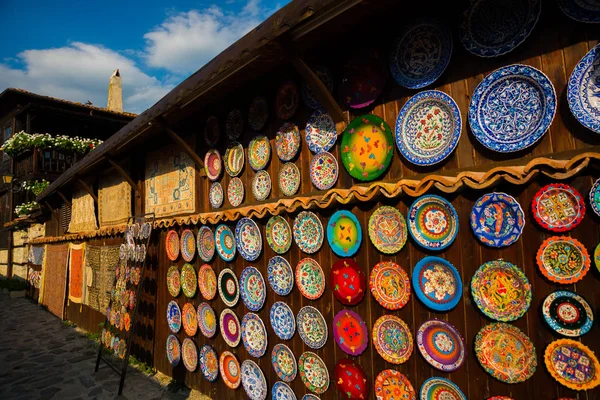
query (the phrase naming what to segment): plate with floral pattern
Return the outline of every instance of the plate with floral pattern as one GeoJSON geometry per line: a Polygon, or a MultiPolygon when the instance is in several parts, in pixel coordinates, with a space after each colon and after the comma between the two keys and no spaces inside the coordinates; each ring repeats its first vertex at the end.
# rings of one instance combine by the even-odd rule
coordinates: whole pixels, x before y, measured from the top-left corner
{"type": "Polygon", "coordinates": [[[467,400],[467,398],[457,385],[447,379],[438,377],[433,377],[426,380],[421,387],[419,400],[434,400],[438,399],[451,400],[467,400]]]}
{"type": "Polygon", "coordinates": [[[239,278],[240,292],[243,302],[250,311],[257,311],[261,309],[266,299],[266,288],[265,282],[259,270],[254,267],[249,266],[249,267],[244,268],[239,278]]]}
{"type": "Polygon", "coordinates": [[[419,261],[413,269],[412,278],[412,284],[416,294],[420,301],[433,310],[438,311],[447,311],[455,307],[460,300],[462,293],[462,281],[458,270],[449,262],[443,258],[432,256],[428,256],[419,261]]]}
{"type": "Polygon", "coordinates": [[[586,211],[585,203],[580,193],[574,188],[568,185],[555,183],[544,186],[536,194],[532,202],[532,212],[537,223],[544,228],[556,232],[564,232],[572,229],[578,225],[583,219],[586,211]]]}
{"type": "Polygon", "coordinates": [[[311,181],[316,188],[320,190],[326,190],[332,188],[335,184],[338,178],[339,169],[337,161],[334,155],[328,152],[321,152],[313,157],[309,166],[311,181]]]}
{"type": "Polygon", "coordinates": [[[181,287],[183,292],[186,297],[190,298],[194,297],[196,292],[197,286],[197,275],[193,265],[187,263],[183,265],[181,273],[181,287]]]}
{"type": "Polygon", "coordinates": [[[232,177],[238,176],[241,172],[243,168],[245,159],[244,150],[242,146],[239,142],[233,142],[228,145],[225,153],[224,164],[226,172],[232,177]]]}
{"type": "Polygon", "coordinates": [[[574,283],[582,279],[588,272],[591,264],[589,255],[584,245],[574,238],[562,236],[554,236],[545,240],[538,250],[536,258],[538,266],[543,275],[551,281],[563,284],[569,284],[574,283]]]}
{"type": "Polygon", "coordinates": [[[182,233],[180,238],[181,254],[184,261],[189,262],[194,258],[196,250],[196,241],[193,232],[189,229],[185,229],[182,233]]]}
{"type": "Polygon", "coordinates": [[[246,360],[242,363],[241,370],[241,378],[243,387],[250,400],[265,400],[268,394],[268,388],[266,379],[262,371],[258,365],[251,360],[246,360]]]}
{"type": "Polygon", "coordinates": [[[181,349],[180,344],[177,338],[174,334],[170,334],[167,339],[166,344],[166,351],[168,360],[171,365],[175,367],[179,364],[181,357],[181,349]]]}
{"type": "Polygon", "coordinates": [[[273,384],[271,394],[272,392],[272,399],[275,400],[297,400],[297,399],[293,391],[288,384],[283,382],[279,381],[273,384]]]}
{"type": "Polygon", "coordinates": [[[401,364],[406,362],[411,356],[413,349],[413,338],[410,329],[402,319],[394,315],[382,315],[375,323],[372,329],[372,338],[375,348],[381,357],[386,361],[395,364],[401,364]]]}
{"type": "Polygon", "coordinates": [[[251,102],[249,106],[248,115],[248,123],[251,129],[255,131],[261,131],[265,126],[269,115],[269,111],[267,99],[263,96],[256,96],[251,102]]]}
{"type": "Polygon", "coordinates": [[[188,338],[185,338],[182,345],[181,352],[184,365],[188,371],[193,372],[195,371],[198,365],[198,351],[196,346],[192,339],[188,338]]]}
{"type": "Polygon", "coordinates": [[[596,247],[594,251],[594,262],[597,270],[600,272],[600,242],[596,247]]]}
{"type": "Polygon", "coordinates": [[[293,381],[297,374],[297,364],[296,359],[291,349],[284,344],[278,343],[273,348],[271,354],[271,359],[273,367],[278,377],[283,381],[288,383],[293,381]]]}
{"type": "Polygon", "coordinates": [[[201,266],[198,272],[198,286],[203,297],[207,300],[211,300],[215,297],[217,289],[217,280],[216,275],[214,271],[210,265],[206,264],[201,266]]]}
{"type": "Polygon", "coordinates": [[[233,207],[237,207],[242,204],[244,197],[245,192],[243,183],[239,177],[233,177],[229,182],[227,190],[227,197],[229,202],[233,207]]]}
{"type": "Polygon", "coordinates": [[[325,289],[325,279],[323,271],[318,262],[310,258],[303,258],[297,265],[295,273],[296,284],[303,296],[310,300],[315,300],[321,297],[325,289]]]}
{"type": "Polygon", "coordinates": [[[406,305],[410,299],[411,287],[409,278],[406,272],[397,264],[391,261],[382,261],[375,265],[371,271],[370,278],[370,289],[373,296],[380,305],[387,309],[392,310],[400,309],[406,305]]]}
{"type": "Polygon", "coordinates": [[[360,316],[356,313],[354,311],[343,309],[336,314],[333,321],[333,332],[334,340],[343,351],[348,354],[353,356],[357,356],[363,353],[366,349],[368,345],[368,332],[366,324],[360,316]]]}
{"type": "Polygon", "coordinates": [[[300,356],[298,363],[299,372],[301,379],[307,388],[317,394],[322,394],[328,389],[330,381],[329,377],[329,373],[325,363],[317,354],[307,351],[300,356]]]}
{"type": "Polygon", "coordinates": [[[196,310],[193,304],[189,303],[186,303],[183,308],[182,313],[182,322],[184,330],[188,336],[195,336],[198,328],[198,323],[196,310]]]}
{"type": "Polygon", "coordinates": [[[292,242],[292,231],[287,221],[281,216],[277,215],[271,217],[267,223],[266,228],[266,237],[268,245],[278,254],[283,254],[287,252],[291,246],[292,242]]]}
{"type": "Polygon", "coordinates": [[[212,346],[206,344],[201,347],[198,353],[199,365],[200,369],[204,376],[209,382],[213,382],[217,379],[219,372],[219,358],[215,350],[212,346]]]}
{"type": "Polygon", "coordinates": [[[180,277],[180,273],[178,268],[176,265],[172,265],[167,272],[167,286],[168,290],[172,297],[176,297],[179,295],[181,287],[180,277]]]}
{"type": "Polygon", "coordinates": [[[294,284],[294,273],[288,261],[284,258],[280,256],[274,256],[269,261],[267,272],[269,284],[275,293],[281,296],[287,296],[292,291],[294,284]]]}
{"type": "Polygon", "coordinates": [[[379,50],[366,48],[357,50],[351,53],[351,57],[345,64],[343,69],[341,93],[345,103],[352,108],[362,108],[371,105],[381,94],[385,85],[388,74],[383,54],[379,50]]]}
{"type": "Polygon", "coordinates": [[[338,135],[336,129],[336,125],[332,118],[325,110],[317,109],[312,113],[307,122],[305,129],[305,139],[308,146],[311,151],[316,154],[328,151],[335,145],[338,135]]]}
{"type": "Polygon", "coordinates": [[[322,314],[314,307],[310,306],[306,306],[301,308],[297,316],[297,327],[299,335],[307,346],[313,349],[319,349],[323,347],[327,341],[328,333],[327,324],[322,314]]]}
{"type": "Polygon", "coordinates": [[[408,220],[409,232],[412,238],[421,246],[429,250],[441,250],[450,246],[457,236],[459,228],[458,216],[454,208],[451,203],[439,196],[433,195],[425,195],[418,198],[411,206],[408,213],[408,220]]]}
{"type": "MultiPolygon", "coordinates": [[[[329,93],[332,93],[333,89],[333,77],[329,68],[323,65],[318,65],[312,68],[314,73],[319,79],[323,84],[329,93]]],[[[308,83],[305,81],[302,82],[301,91],[302,99],[305,105],[310,108],[315,109],[319,109],[323,108],[319,100],[317,99],[308,83]]]]}
{"type": "Polygon", "coordinates": [[[242,319],[241,327],[242,339],[244,346],[251,356],[259,358],[265,354],[267,347],[267,333],[263,321],[257,314],[251,313],[247,313],[242,319]]]}
{"type": "Polygon", "coordinates": [[[170,329],[173,333],[178,333],[181,328],[182,321],[181,320],[181,311],[176,301],[173,300],[168,303],[167,307],[166,314],[168,325],[170,329]]]}
{"type": "Polygon", "coordinates": [[[242,113],[239,109],[234,109],[229,112],[226,120],[225,129],[227,135],[230,140],[235,140],[239,138],[243,132],[244,124],[244,119],[242,113]]]}
{"type": "Polygon", "coordinates": [[[251,218],[244,217],[237,222],[235,232],[237,250],[244,259],[248,261],[254,261],[259,257],[262,250],[262,238],[260,229],[256,223],[251,218]]]}
{"type": "Polygon", "coordinates": [[[222,172],[223,166],[222,160],[219,151],[216,149],[210,149],[206,154],[204,160],[204,167],[206,175],[211,181],[216,181],[220,176],[222,172]]]}
{"type": "Polygon", "coordinates": [[[302,211],[295,217],[293,228],[293,234],[295,242],[302,251],[309,254],[313,254],[321,248],[324,236],[323,227],[321,222],[317,215],[309,211],[302,211]]]}
{"type": "Polygon", "coordinates": [[[297,87],[295,83],[291,81],[286,81],[277,90],[275,101],[275,109],[278,117],[283,120],[288,120],[295,114],[299,104],[299,95],[297,87]]]}
{"type": "Polygon", "coordinates": [[[439,370],[446,372],[451,372],[455,371],[462,366],[465,360],[465,344],[464,340],[456,328],[448,322],[438,319],[432,319],[422,324],[419,329],[416,336],[417,346],[422,356],[430,365],[439,370]]]}
{"type": "Polygon", "coordinates": [[[236,241],[233,232],[227,225],[219,224],[215,232],[215,243],[217,252],[224,261],[229,262],[233,260],[236,254],[236,241]]]}
{"type": "Polygon", "coordinates": [[[544,355],[544,359],[546,367],[551,375],[555,379],[561,384],[573,390],[590,390],[600,385],[600,362],[592,350],[580,342],[569,339],[559,339],[549,344],[546,349],[544,355]]]}
{"type": "Polygon", "coordinates": [[[219,182],[213,182],[209,190],[209,201],[212,208],[216,209],[220,208],[223,204],[224,198],[224,194],[222,186],[219,182]]]}
{"type": "Polygon", "coordinates": [[[220,315],[220,331],[223,338],[227,345],[231,347],[236,347],[239,343],[241,339],[241,333],[240,324],[237,316],[231,309],[225,308],[220,315]]]}
{"type": "Polygon", "coordinates": [[[270,176],[268,172],[264,170],[259,170],[254,176],[252,183],[252,192],[254,196],[257,201],[263,201],[267,199],[270,193],[271,189],[271,180],[270,176]]]}
{"type": "Polygon", "coordinates": [[[234,354],[229,351],[225,351],[220,354],[219,360],[219,368],[222,379],[226,386],[234,390],[238,388],[241,382],[240,371],[240,366],[239,362],[237,358],[234,354]]]}
{"type": "Polygon", "coordinates": [[[300,170],[294,163],[288,162],[283,165],[279,171],[278,180],[280,189],[284,196],[292,196],[296,194],[300,186],[300,170]]]}
{"type": "Polygon", "coordinates": [[[401,250],[404,246],[408,237],[407,226],[405,218],[397,208],[389,206],[379,206],[369,219],[368,228],[370,240],[378,250],[385,254],[394,254],[401,250]]]}
{"type": "Polygon", "coordinates": [[[600,216],[600,178],[599,177],[594,183],[589,193],[589,198],[590,204],[592,209],[596,215],[600,216]]]}
{"type": "Polygon", "coordinates": [[[248,160],[251,167],[254,171],[262,170],[266,167],[270,159],[271,155],[271,147],[269,139],[265,135],[260,135],[255,137],[250,141],[248,151],[248,160]]]}
{"type": "Polygon", "coordinates": [[[293,313],[289,306],[285,302],[278,301],[272,305],[270,312],[270,321],[274,332],[281,340],[288,340],[292,338],[295,332],[295,318],[293,313]]]}
{"type": "Polygon", "coordinates": [[[330,284],[335,298],[345,305],[357,305],[363,298],[366,290],[365,275],[358,263],[349,258],[344,258],[335,262],[331,268],[330,275],[330,284]]]}
{"type": "Polygon", "coordinates": [[[276,134],[275,146],[278,157],[283,161],[290,161],[297,155],[301,144],[301,136],[297,125],[291,122],[285,122],[280,128],[276,134]]]}
{"type": "Polygon", "coordinates": [[[470,219],[470,223],[476,237],[483,243],[491,247],[503,247],[508,246],[516,242],[521,235],[525,224],[525,219],[523,211],[517,200],[513,197],[505,193],[495,192],[484,195],[477,200],[471,212],[470,219]]]}
{"type": "Polygon", "coordinates": [[[212,231],[212,229],[207,226],[202,226],[199,230],[196,238],[197,242],[197,249],[199,257],[205,262],[209,262],[213,258],[215,251],[215,243],[214,234],[212,231]]]}
{"type": "Polygon", "coordinates": [[[218,281],[218,288],[219,294],[222,300],[226,306],[231,307],[235,306],[237,304],[239,297],[239,286],[237,278],[235,274],[232,270],[228,268],[224,268],[219,274],[218,281]]]}
{"type": "MultiPolygon", "coordinates": [[[[575,67],[569,79],[567,93],[567,99],[571,112],[578,121],[585,127],[596,133],[600,133],[600,103],[598,100],[600,65],[600,45],[596,45],[581,59],[575,67]]],[[[570,0],[571,4],[585,4],[596,9],[595,15],[600,23],[600,7],[597,3],[594,7],[591,1],[585,2],[574,1],[570,0]]]]}
{"type": "Polygon", "coordinates": [[[593,310],[585,299],[579,295],[573,292],[565,290],[559,290],[548,295],[544,301],[542,307],[542,314],[547,324],[556,332],[564,336],[573,337],[578,337],[583,335],[590,331],[594,322],[594,317],[593,310]]]}
{"type": "Polygon", "coordinates": [[[492,319],[505,322],[513,321],[523,316],[530,306],[532,298],[532,288],[524,272],[514,264],[501,260],[495,260],[484,263],[474,274],[471,281],[471,293],[476,304],[481,311],[487,316],[492,319]]]}
{"type": "Polygon", "coordinates": [[[178,258],[180,250],[180,245],[178,233],[174,230],[168,230],[165,241],[165,245],[167,256],[169,260],[174,261],[178,258]]]}
{"type": "Polygon", "coordinates": [[[204,133],[204,138],[206,142],[209,146],[215,146],[218,142],[220,138],[220,130],[219,123],[218,119],[214,116],[210,116],[206,122],[204,133]]]}
{"type": "MultiPolygon", "coordinates": [[[[416,391],[406,376],[395,370],[391,369],[387,369],[380,372],[377,376],[374,383],[374,389],[377,400],[392,400],[397,399],[416,400],[416,391]]],[[[430,400],[430,397],[426,397],[422,400],[430,400]]],[[[456,400],[451,398],[447,400],[456,400]]]]}
{"type": "Polygon", "coordinates": [[[592,0],[590,1],[559,0],[557,2],[560,8],[566,16],[576,21],[586,23],[600,23],[600,6],[597,1],[592,0]]]}
{"type": "Polygon", "coordinates": [[[352,257],[358,250],[362,241],[362,229],[360,223],[356,217],[352,212],[345,210],[337,210],[330,218],[327,225],[327,238],[330,246],[335,254],[342,257],[352,257]]]}
{"type": "Polygon", "coordinates": [[[197,306],[197,316],[198,326],[202,334],[208,338],[211,338],[215,335],[217,327],[217,318],[215,312],[211,306],[208,303],[204,302],[197,306]]]}

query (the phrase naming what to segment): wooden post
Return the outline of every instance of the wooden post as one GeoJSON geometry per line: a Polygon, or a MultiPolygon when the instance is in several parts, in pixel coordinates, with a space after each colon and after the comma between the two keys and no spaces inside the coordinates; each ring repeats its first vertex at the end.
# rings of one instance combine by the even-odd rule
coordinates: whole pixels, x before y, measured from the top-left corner
{"type": "Polygon", "coordinates": [[[82,180],[83,179],[78,178],[77,180],[80,184],[91,196],[96,204],[97,206],[98,202],[98,198],[97,196],[89,185],[82,180]]]}
{"type": "Polygon", "coordinates": [[[204,166],[204,162],[196,152],[175,132],[170,128],[166,121],[162,117],[158,117],[155,121],[157,125],[167,133],[172,139],[192,160],[197,166],[201,176],[205,176],[204,166]]]}
{"type": "Polygon", "coordinates": [[[72,207],[72,205],[71,203],[61,191],[57,190],[56,193],[60,196],[64,203],[70,207],[72,207]]]}
{"type": "Polygon", "coordinates": [[[117,163],[115,161],[108,157],[106,157],[107,160],[111,165],[117,172],[120,175],[125,179],[134,191],[136,196],[139,197],[140,195],[138,186],[122,167],[117,163]]]}

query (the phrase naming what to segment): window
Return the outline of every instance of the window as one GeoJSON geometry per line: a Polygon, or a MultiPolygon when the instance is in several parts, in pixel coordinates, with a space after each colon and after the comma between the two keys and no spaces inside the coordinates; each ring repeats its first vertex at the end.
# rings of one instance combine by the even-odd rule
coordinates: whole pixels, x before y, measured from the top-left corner
{"type": "MultiPolygon", "coordinates": [[[[4,130],[2,139],[2,143],[6,142],[12,135],[12,126],[11,124],[4,126],[4,130]]],[[[2,152],[1,160],[2,158],[3,160],[6,156],[6,159],[10,158],[8,157],[10,156],[6,155],[2,152]]]]}

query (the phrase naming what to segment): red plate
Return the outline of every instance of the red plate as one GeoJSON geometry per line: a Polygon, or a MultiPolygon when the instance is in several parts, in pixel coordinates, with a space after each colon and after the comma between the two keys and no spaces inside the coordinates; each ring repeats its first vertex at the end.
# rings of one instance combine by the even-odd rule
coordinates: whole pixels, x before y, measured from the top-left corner
{"type": "Polygon", "coordinates": [[[542,187],[536,194],[532,202],[532,212],[537,223],[544,228],[556,232],[563,232],[571,230],[581,222],[585,214],[586,208],[584,201],[580,193],[571,186],[563,184],[552,184],[542,187]]]}
{"type": "Polygon", "coordinates": [[[351,259],[345,258],[337,261],[332,267],[330,274],[330,284],[332,288],[334,296],[343,304],[348,305],[356,305],[363,299],[366,288],[366,283],[365,276],[360,267],[356,262],[351,259]]]}
{"type": "Polygon", "coordinates": [[[334,372],[334,379],[336,383],[336,386],[343,395],[343,399],[356,400],[362,400],[367,399],[369,391],[369,386],[367,377],[361,366],[354,361],[348,359],[344,359],[337,362],[334,372]]]}

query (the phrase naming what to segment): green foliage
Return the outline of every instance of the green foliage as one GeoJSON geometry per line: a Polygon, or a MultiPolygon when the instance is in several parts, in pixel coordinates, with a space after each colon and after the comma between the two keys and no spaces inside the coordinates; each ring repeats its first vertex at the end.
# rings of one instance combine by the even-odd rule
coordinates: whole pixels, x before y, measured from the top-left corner
{"type": "Polygon", "coordinates": [[[145,363],[140,361],[132,355],[130,355],[129,360],[129,364],[146,375],[151,375],[155,373],[156,372],[154,368],[150,367],[149,365],[145,363]]]}
{"type": "Polygon", "coordinates": [[[65,152],[71,152],[84,154],[96,148],[103,141],[96,139],[92,139],[76,137],[71,137],[64,135],[53,136],[49,134],[30,134],[23,131],[20,131],[4,142],[0,150],[11,156],[15,156],[24,152],[35,148],[44,149],[53,149],[65,152]]]}
{"type": "Polygon", "coordinates": [[[41,206],[35,201],[31,201],[33,202],[18,204],[15,208],[15,212],[18,216],[22,216],[29,215],[32,211],[37,209],[41,206]]]}
{"type": "Polygon", "coordinates": [[[39,195],[41,193],[49,186],[50,182],[44,179],[40,181],[35,180],[33,181],[28,181],[24,186],[25,189],[32,192],[35,196],[39,195]]]}
{"type": "Polygon", "coordinates": [[[75,327],[75,323],[72,322],[67,320],[62,320],[64,321],[61,321],[64,326],[69,327],[75,327]]]}

